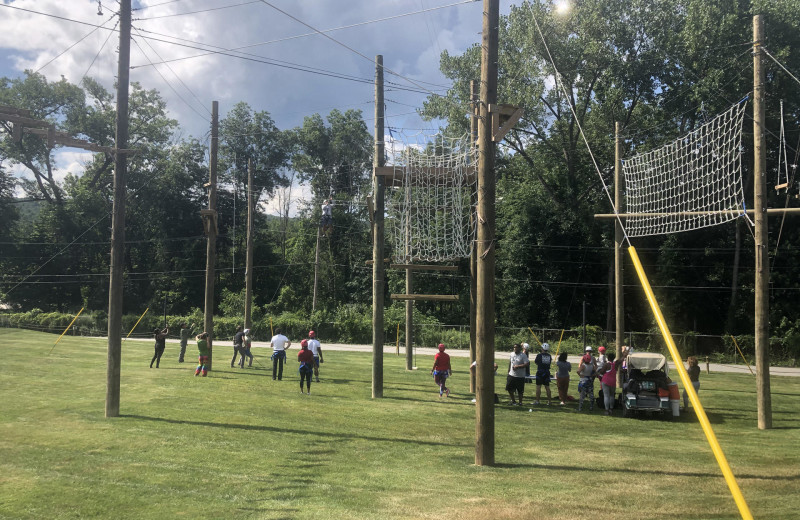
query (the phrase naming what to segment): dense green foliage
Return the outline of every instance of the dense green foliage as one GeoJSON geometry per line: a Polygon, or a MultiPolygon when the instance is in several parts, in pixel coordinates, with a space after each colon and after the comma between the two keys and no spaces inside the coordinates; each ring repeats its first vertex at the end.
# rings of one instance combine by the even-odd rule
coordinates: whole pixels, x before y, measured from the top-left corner
{"type": "MultiPolygon", "coordinates": [[[[385,356],[384,399],[370,399],[370,353],[326,351],[319,384],[313,382],[310,395],[300,395],[294,358],[281,382],[272,382],[267,349],[253,348],[256,361],[250,369],[215,368],[206,378],[194,377],[193,349],[187,363],[177,364],[177,343],[169,342],[159,370],[147,368],[153,350],[150,342],[127,342],[123,348],[119,418],[103,417],[106,382],[106,346],[104,340],[66,337],[53,349],[56,335],[3,330],[3,376],[0,380],[0,427],[1,517],[19,519],[115,518],[356,519],[457,518],[466,520],[543,518],[565,520],[585,517],[587,508],[607,519],[738,519],[737,509],[698,423],[689,414],[676,420],[607,418],[598,411],[575,413],[575,406],[497,407],[495,424],[496,467],[474,466],[475,407],[468,392],[467,359],[453,357],[452,397],[442,401],[428,372],[432,358],[419,357],[420,370],[406,372],[403,357],[385,356]],[[598,483],[602,491],[588,493],[586,483],[598,483]]],[[[700,398],[754,517],[786,520],[795,517],[800,504],[797,488],[800,434],[797,417],[800,378],[776,377],[781,389],[773,394],[775,428],[756,432],[756,399],[750,374],[702,374],[700,398]]]]}
{"type": "MultiPolygon", "coordinates": [[[[612,184],[615,121],[622,121],[625,155],[652,149],[694,128],[752,91],[751,27],[753,10],[766,14],[768,51],[790,71],[800,71],[799,8],[796,2],[709,2],[702,0],[578,0],[565,16],[552,12],[549,1],[531,0],[512,7],[500,26],[498,101],[524,107],[525,114],[498,149],[496,174],[498,183],[496,297],[499,338],[504,343],[529,326],[559,330],[579,327],[585,306],[588,323],[605,330],[613,329],[613,226],[592,216],[611,211],[594,164],[596,160],[605,184],[612,184]],[[569,96],[556,90],[554,65],[569,96]],[[584,144],[581,129],[591,145],[592,155],[584,144]]],[[[297,128],[279,129],[269,114],[240,101],[220,121],[217,277],[217,313],[236,322],[243,310],[248,162],[253,165],[258,212],[255,217],[254,319],[262,325],[270,317],[297,316],[302,323],[349,323],[334,335],[362,342],[369,338],[371,294],[371,227],[366,208],[373,152],[372,137],[360,111],[350,110],[310,115],[297,128]],[[320,205],[333,197],[334,234],[320,240],[316,308],[312,311],[320,205]],[[311,192],[305,197],[296,194],[299,181],[311,192]],[[263,210],[267,200],[279,215],[263,210]]],[[[55,155],[37,135],[25,135],[21,144],[13,142],[10,125],[0,121],[0,302],[16,311],[76,312],[82,306],[96,313],[107,306],[108,262],[113,157],[96,153],[81,174],[55,177],[55,155]],[[8,167],[22,165],[31,173],[24,179],[11,178],[8,167]]],[[[206,241],[198,211],[207,205],[207,141],[183,136],[159,92],[131,84],[131,146],[138,150],[129,163],[124,312],[137,317],[145,308],[166,309],[171,316],[188,316],[203,304],[206,241]]],[[[635,240],[638,250],[672,330],[678,334],[697,333],[697,352],[720,350],[721,344],[703,341],[702,336],[752,333],[754,258],[750,224],[740,219],[737,223],[694,232],[635,240]]],[[[23,78],[0,78],[0,104],[25,108],[62,130],[104,145],[114,145],[114,96],[90,78],[77,86],[29,72],[23,78]]],[[[788,219],[771,218],[771,331],[788,359],[797,348],[800,320],[794,300],[800,285],[800,228],[788,219]]],[[[447,94],[426,99],[421,114],[446,121],[448,133],[460,134],[469,128],[469,82],[479,77],[480,49],[478,42],[461,55],[441,54],[441,70],[453,83],[447,94]]],[[[785,100],[789,152],[800,134],[799,84],[770,59],[767,64],[767,150],[771,186],[778,168],[779,100],[785,100]]],[[[460,294],[459,303],[416,303],[421,324],[462,326],[468,324],[469,270],[464,260],[456,274],[420,273],[414,281],[419,293],[460,294]]],[[[654,325],[630,264],[625,271],[627,330],[649,331],[654,325]]],[[[746,206],[752,207],[752,125],[745,128],[743,157],[746,206]]],[[[399,306],[387,306],[387,339],[396,336],[394,326],[403,320],[399,306]]],[[[404,292],[404,272],[387,273],[386,293],[404,292]]],[[[770,189],[770,208],[796,203],[770,189]]]]}

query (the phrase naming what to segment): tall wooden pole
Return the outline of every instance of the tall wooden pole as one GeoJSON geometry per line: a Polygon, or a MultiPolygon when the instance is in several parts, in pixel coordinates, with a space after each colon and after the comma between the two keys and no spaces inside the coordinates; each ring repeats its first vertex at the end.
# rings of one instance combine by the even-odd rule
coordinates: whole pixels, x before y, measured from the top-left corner
{"type": "MultiPolygon", "coordinates": [[[[476,307],[477,285],[477,248],[474,240],[470,256],[470,325],[469,331],[470,339],[470,367],[476,359],[476,307]]],[[[474,150],[477,145],[478,133],[479,83],[477,80],[471,80],[470,86],[471,90],[471,116],[470,121],[471,149],[474,150]]],[[[470,370],[470,393],[476,393],[476,371],[470,370]]],[[[470,201],[471,207],[477,206],[477,195],[473,194],[470,201]]]]}
{"type": "MultiPolygon", "coordinates": [[[[414,301],[409,299],[405,303],[405,327],[406,349],[406,370],[413,370],[413,343],[414,339],[413,326],[413,317],[414,301]]],[[[405,237],[406,256],[410,258],[413,263],[413,254],[410,219],[406,222],[405,237]]],[[[405,286],[406,294],[413,294],[413,271],[410,269],[406,269],[406,282],[405,286]]],[[[411,187],[407,186],[405,195],[406,199],[406,205],[410,208],[411,187]]]]}
{"type": "MultiPolygon", "coordinates": [[[[372,378],[372,398],[383,398],[383,361],[384,327],[384,287],[385,279],[384,252],[384,234],[385,186],[383,176],[374,175],[374,194],[373,241],[373,355],[372,378]]],[[[375,118],[374,135],[375,139],[373,163],[374,167],[381,167],[385,165],[384,154],[384,86],[383,59],[382,55],[377,55],[375,59],[375,118]]]]}
{"type": "Polygon", "coordinates": [[[499,0],[483,0],[483,26],[481,72],[479,138],[478,188],[477,271],[476,322],[476,443],[475,464],[481,466],[495,464],[495,420],[494,391],[495,309],[494,279],[495,269],[495,216],[496,188],[494,174],[494,157],[495,147],[492,137],[493,130],[489,110],[489,105],[495,105],[497,100],[499,0]]]}
{"type": "Polygon", "coordinates": [[[755,351],[758,421],[758,429],[768,429],[772,427],[769,354],[769,267],[766,204],[766,157],[765,134],[765,75],[762,59],[762,47],[764,39],[764,23],[761,15],[755,15],[753,21],[753,38],[754,44],[753,53],[754,83],[753,115],[754,125],[754,212],[755,234],[755,351]]]}
{"type": "Polygon", "coordinates": [[[246,272],[245,276],[246,288],[245,300],[244,327],[248,329],[252,327],[253,276],[254,242],[253,238],[254,228],[254,211],[253,184],[254,176],[252,159],[248,159],[248,191],[247,195],[248,213],[247,219],[246,256],[246,272]]]}
{"type": "Polygon", "coordinates": [[[131,21],[131,0],[120,0],[120,35],[117,88],[116,132],[115,145],[116,149],[114,175],[114,195],[112,211],[112,221],[110,263],[107,358],[107,385],[105,407],[105,417],[119,417],[120,407],[121,343],[122,331],[124,243],[125,239],[125,210],[127,155],[119,150],[127,149],[128,142],[130,43],[131,21]]]}
{"type": "MultiPolygon", "coordinates": [[[[614,255],[615,269],[615,331],[616,357],[620,358],[621,348],[624,342],[625,325],[624,314],[624,285],[623,256],[623,243],[624,237],[623,230],[620,220],[615,220],[615,251],[614,255]]],[[[621,184],[622,168],[622,122],[615,122],[615,163],[614,186],[614,204],[617,212],[622,214],[622,188],[621,184]]]]}
{"type": "Polygon", "coordinates": [[[317,226],[316,247],[315,252],[314,283],[313,288],[312,307],[312,311],[315,311],[316,307],[317,300],[318,282],[319,258],[320,244],[321,230],[321,226],[319,225],[317,226]]]}
{"type": "Polygon", "coordinates": [[[209,361],[208,368],[211,369],[213,360],[213,346],[214,334],[213,329],[214,307],[214,296],[216,249],[217,221],[216,207],[218,135],[218,101],[212,101],[212,110],[211,133],[209,168],[209,191],[208,208],[209,212],[207,226],[208,228],[206,278],[204,320],[204,331],[208,333],[209,361]]]}

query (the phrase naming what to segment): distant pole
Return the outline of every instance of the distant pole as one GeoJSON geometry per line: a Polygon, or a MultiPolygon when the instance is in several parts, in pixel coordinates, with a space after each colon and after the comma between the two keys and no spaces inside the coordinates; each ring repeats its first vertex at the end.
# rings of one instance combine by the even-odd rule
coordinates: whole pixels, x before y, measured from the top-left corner
{"type": "MultiPolygon", "coordinates": [[[[624,297],[623,247],[624,235],[620,220],[615,220],[615,250],[614,254],[615,270],[615,310],[616,332],[615,341],[617,359],[621,354],[621,350],[624,340],[625,325],[624,314],[624,297]]],[[[622,189],[621,185],[622,169],[622,140],[621,136],[622,128],[622,122],[615,122],[615,165],[614,188],[614,204],[617,212],[622,214],[622,189]]]]}
{"type": "MultiPolygon", "coordinates": [[[[470,342],[470,367],[476,359],[476,307],[477,285],[477,248],[473,238],[470,257],[470,324],[469,328],[470,342]]],[[[471,90],[471,116],[470,120],[471,126],[471,150],[475,149],[478,137],[478,131],[479,87],[479,81],[475,80],[471,80],[470,86],[471,90]]],[[[476,371],[470,369],[470,393],[476,393],[476,371]]],[[[472,208],[477,206],[477,193],[472,193],[470,203],[472,208]]],[[[471,212],[471,218],[474,218],[474,212],[471,212]]]]}
{"type": "Polygon", "coordinates": [[[312,312],[316,309],[317,298],[318,284],[319,256],[320,244],[321,228],[318,224],[317,230],[315,256],[314,279],[313,291],[312,304],[312,312]]]}
{"type": "Polygon", "coordinates": [[[478,184],[477,268],[476,277],[476,441],[475,464],[479,466],[495,465],[495,427],[494,382],[495,320],[495,246],[496,184],[494,176],[494,163],[495,145],[492,139],[493,127],[488,107],[497,103],[499,0],[483,0],[483,21],[480,102],[478,184]]]}
{"type": "MultiPolygon", "coordinates": [[[[385,277],[384,254],[384,237],[385,185],[383,177],[379,175],[374,175],[374,191],[373,260],[373,355],[372,378],[372,398],[383,398],[383,361],[384,327],[384,289],[385,277]]],[[[376,55],[375,62],[375,113],[374,134],[375,138],[373,164],[376,168],[384,166],[384,88],[383,59],[382,55],[376,55]]]]}
{"type": "Polygon", "coordinates": [[[208,340],[209,358],[208,369],[212,368],[213,357],[214,323],[214,294],[217,226],[216,200],[218,137],[218,102],[213,100],[212,105],[211,138],[210,144],[208,205],[207,228],[207,254],[204,323],[204,331],[209,334],[208,340]]]}
{"type": "Polygon", "coordinates": [[[164,298],[163,308],[164,320],[164,328],[167,328],[167,294],[165,291],[163,296],[164,298]]]}
{"type": "Polygon", "coordinates": [[[107,385],[105,405],[105,417],[118,417],[120,412],[121,339],[122,331],[124,247],[125,237],[125,209],[127,156],[122,150],[128,148],[130,39],[131,25],[131,0],[120,0],[120,30],[117,91],[114,186],[114,195],[112,211],[112,221],[110,263],[107,357],[107,385]]]}
{"type": "Polygon", "coordinates": [[[247,202],[248,206],[246,248],[246,274],[245,278],[246,288],[245,299],[244,328],[251,329],[252,327],[253,277],[254,241],[253,239],[254,225],[254,215],[255,211],[253,193],[254,188],[253,185],[254,175],[252,159],[248,159],[248,185],[247,202]]]}
{"type": "Polygon", "coordinates": [[[755,240],[755,353],[757,393],[758,428],[763,430],[772,428],[769,352],[769,282],[768,231],[766,209],[766,174],[765,111],[765,73],[762,61],[762,47],[764,39],[764,22],[760,14],[753,17],[753,42],[754,93],[753,106],[754,136],[754,208],[755,240]]]}
{"type": "MultiPolygon", "coordinates": [[[[413,344],[414,340],[413,327],[413,317],[414,301],[409,299],[405,303],[405,327],[406,349],[406,370],[413,370],[413,344]]],[[[406,222],[405,239],[406,255],[410,258],[410,262],[413,262],[413,249],[411,243],[411,228],[410,219],[406,222]]],[[[406,271],[406,275],[405,294],[413,294],[413,272],[409,267],[406,271]]],[[[407,186],[405,195],[407,207],[410,207],[411,187],[407,186]]]]}

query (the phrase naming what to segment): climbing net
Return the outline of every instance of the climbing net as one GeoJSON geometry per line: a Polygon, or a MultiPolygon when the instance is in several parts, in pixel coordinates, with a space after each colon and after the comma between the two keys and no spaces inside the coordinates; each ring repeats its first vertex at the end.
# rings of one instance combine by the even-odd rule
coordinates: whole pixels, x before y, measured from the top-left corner
{"type": "Polygon", "coordinates": [[[626,232],[630,237],[666,234],[702,228],[728,222],[744,214],[744,203],[741,167],[741,138],[745,104],[745,99],[695,130],[659,149],[637,155],[623,162],[627,205],[627,213],[640,215],[627,218],[626,232]]]}
{"type": "Polygon", "coordinates": [[[409,136],[392,132],[392,138],[387,144],[388,166],[394,167],[394,177],[386,180],[386,226],[394,259],[397,263],[432,262],[442,262],[470,256],[475,229],[473,199],[476,193],[476,156],[472,153],[468,137],[451,138],[438,134],[432,136],[420,134],[409,136]]]}

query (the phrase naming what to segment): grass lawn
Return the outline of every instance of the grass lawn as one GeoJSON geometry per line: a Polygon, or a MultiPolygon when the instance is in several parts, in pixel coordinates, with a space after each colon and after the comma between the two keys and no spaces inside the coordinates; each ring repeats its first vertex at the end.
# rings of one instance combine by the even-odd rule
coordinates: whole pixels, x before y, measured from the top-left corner
{"type": "MultiPolygon", "coordinates": [[[[576,412],[574,407],[496,407],[496,467],[474,467],[475,416],[464,359],[453,358],[452,397],[441,400],[428,372],[432,359],[419,357],[419,371],[404,371],[405,358],[388,355],[384,358],[384,399],[371,400],[371,354],[327,351],[321,373],[323,383],[312,385],[312,396],[300,395],[294,346],[283,382],[272,381],[265,349],[254,349],[257,361],[252,369],[229,369],[230,346],[217,346],[216,367],[207,378],[193,377],[197,349],[191,344],[187,363],[177,364],[177,345],[169,343],[159,370],[148,368],[153,346],[142,342],[123,343],[120,418],[105,419],[106,345],[104,340],[66,337],[48,354],[58,335],[1,329],[0,384],[0,518],[27,519],[81,518],[372,519],[436,518],[495,519],[627,519],[738,518],[736,507],[697,420],[628,419],[576,412]]],[[[700,394],[720,442],[755,518],[799,518],[800,502],[800,378],[772,377],[774,430],[757,430],[754,377],[735,374],[702,374],[700,394]]],[[[502,398],[504,378],[496,379],[502,398]]]]}

